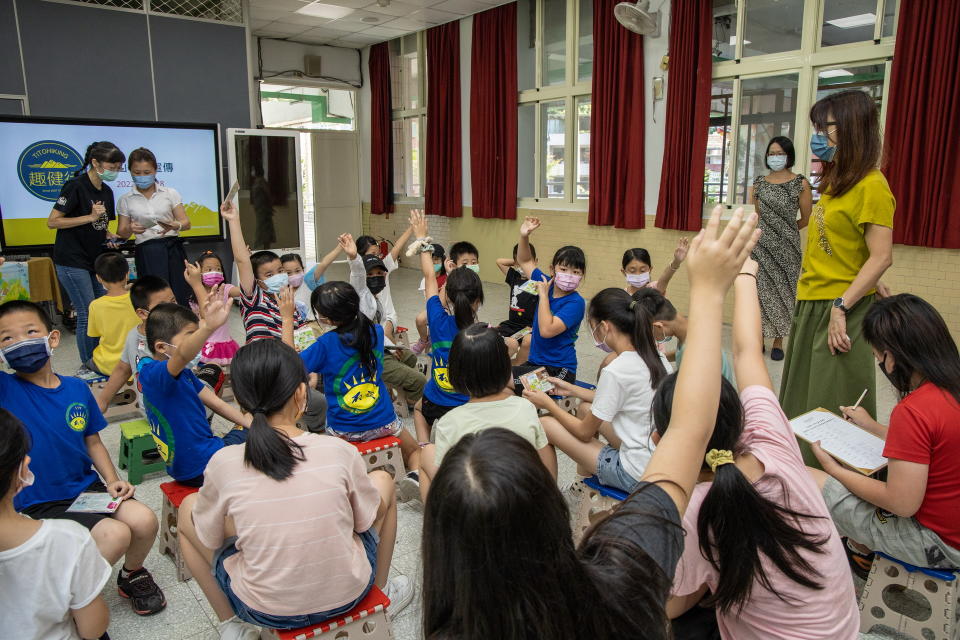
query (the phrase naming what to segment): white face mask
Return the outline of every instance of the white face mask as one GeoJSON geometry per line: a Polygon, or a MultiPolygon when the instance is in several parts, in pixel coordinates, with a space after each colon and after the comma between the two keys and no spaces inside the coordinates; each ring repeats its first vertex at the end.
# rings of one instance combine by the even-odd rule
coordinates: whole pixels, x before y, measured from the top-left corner
{"type": "Polygon", "coordinates": [[[35,477],[33,473],[29,468],[29,466],[23,465],[18,475],[18,478],[20,485],[16,492],[19,493],[25,488],[32,486],[35,481],[35,477]],[[24,467],[27,471],[23,472],[24,467]]]}
{"type": "Polygon", "coordinates": [[[782,170],[786,167],[787,161],[787,156],[783,155],[768,155],[766,159],[767,163],[771,170],[776,171],[782,170]]]}
{"type": "Polygon", "coordinates": [[[633,274],[626,274],[626,280],[629,285],[635,288],[644,288],[650,281],[650,272],[643,272],[645,273],[633,274]]]}

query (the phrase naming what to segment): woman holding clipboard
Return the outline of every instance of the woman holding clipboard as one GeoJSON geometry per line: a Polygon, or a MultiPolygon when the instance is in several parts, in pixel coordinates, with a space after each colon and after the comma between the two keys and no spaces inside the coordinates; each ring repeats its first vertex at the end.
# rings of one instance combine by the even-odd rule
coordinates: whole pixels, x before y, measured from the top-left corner
{"type": "Polygon", "coordinates": [[[125,240],[135,233],[135,260],[137,276],[154,275],[162,278],[169,283],[179,304],[186,306],[193,292],[183,276],[186,254],[179,234],[192,226],[185,211],[180,195],[176,190],[157,181],[158,164],[155,155],[148,149],[141,147],[131,152],[128,165],[133,183],[131,190],[121,196],[117,204],[117,212],[119,216],[118,235],[125,240]]]}

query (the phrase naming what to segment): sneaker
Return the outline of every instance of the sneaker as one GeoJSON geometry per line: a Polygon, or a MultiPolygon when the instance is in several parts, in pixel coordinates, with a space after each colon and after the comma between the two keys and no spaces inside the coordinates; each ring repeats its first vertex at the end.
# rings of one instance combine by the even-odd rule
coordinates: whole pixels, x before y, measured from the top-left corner
{"type": "Polygon", "coordinates": [[[102,379],[104,380],[107,378],[101,374],[90,369],[87,366],[83,365],[78,368],[75,374],[76,377],[89,384],[90,383],[98,381],[102,379]]]}
{"type": "Polygon", "coordinates": [[[136,614],[143,616],[155,614],[162,610],[166,607],[166,601],[163,593],[157,585],[149,572],[144,567],[130,573],[126,578],[122,577],[122,568],[117,579],[118,592],[121,597],[130,599],[132,608],[136,614]]]}
{"type": "Polygon", "coordinates": [[[583,497],[583,486],[579,480],[575,480],[560,488],[561,493],[571,514],[575,517],[579,510],[581,501],[583,497]]]}
{"type": "Polygon", "coordinates": [[[784,359],[784,351],[780,348],[774,347],[771,352],[771,360],[776,361],[780,361],[784,359]]]}
{"type": "Polygon", "coordinates": [[[844,547],[852,572],[863,580],[867,580],[873,561],[873,554],[865,554],[853,547],[849,538],[842,538],[844,547]]]}
{"type": "Polygon", "coordinates": [[[399,575],[390,579],[384,593],[390,599],[390,603],[387,608],[387,615],[391,620],[404,608],[412,601],[414,594],[414,587],[408,577],[403,575],[399,575]]]}
{"type": "Polygon", "coordinates": [[[204,363],[195,369],[194,373],[201,381],[209,385],[214,390],[215,394],[219,396],[225,379],[225,375],[221,367],[212,363],[204,363]]]}
{"type": "Polygon", "coordinates": [[[410,471],[399,482],[397,492],[399,502],[406,502],[420,499],[420,488],[419,475],[417,471],[410,471]]]}
{"type": "Polygon", "coordinates": [[[259,640],[261,636],[260,628],[245,622],[234,616],[227,620],[219,623],[218,628],[219,636],[221,640],[259,640]]]}
{"type": "Polygon", "coordinates": [[[410,346],[410,350],[415,354],[419,355],[425,351],[429,347],[430,343],[429,339],[419,338],[414,344],[410,346]]]}

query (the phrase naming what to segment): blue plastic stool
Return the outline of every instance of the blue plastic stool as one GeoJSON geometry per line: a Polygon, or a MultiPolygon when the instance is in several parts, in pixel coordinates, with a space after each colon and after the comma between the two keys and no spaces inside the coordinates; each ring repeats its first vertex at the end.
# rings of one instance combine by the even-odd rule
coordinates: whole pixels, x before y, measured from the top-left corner
{"type": "Polygon", "coordinates": [[[596,475],[581,479],[573,488],[581,494],[573,534],[575,543],[579,543],[585,532],[596,522],[607,516],[611,510],[628,497],[628,493],[621,490],[603,485],[599,481],[596,475]]]}

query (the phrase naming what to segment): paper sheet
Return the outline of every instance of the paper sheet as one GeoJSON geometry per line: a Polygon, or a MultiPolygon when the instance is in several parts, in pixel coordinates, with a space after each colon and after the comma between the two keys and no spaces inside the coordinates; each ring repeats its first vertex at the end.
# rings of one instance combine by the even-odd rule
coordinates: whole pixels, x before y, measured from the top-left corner
{"type": "Polygon", "coordinates": [[[819,440],[823,449],[835,457],[849,465],[871,473],[887,464],[887,460],[883,455],[884,441],[838,416],[824,409],[816,409],[789,421],[796,435],[811,443],[819,440]]]}

